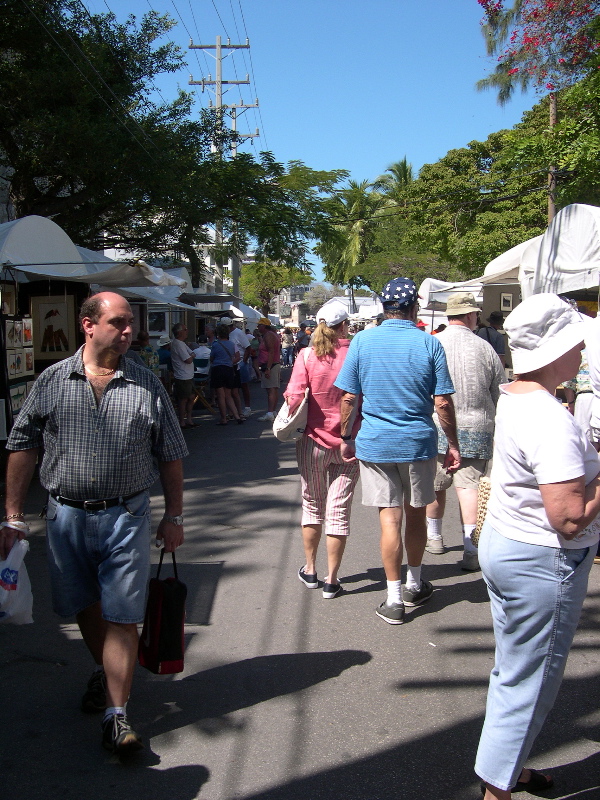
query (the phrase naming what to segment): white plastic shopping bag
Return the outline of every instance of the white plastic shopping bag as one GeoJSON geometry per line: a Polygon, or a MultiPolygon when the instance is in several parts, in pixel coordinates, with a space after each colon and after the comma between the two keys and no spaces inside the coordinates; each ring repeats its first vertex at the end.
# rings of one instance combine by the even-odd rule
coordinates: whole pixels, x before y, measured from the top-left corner
{"type": "Polygon", "coordinates": [[[0,560],[0,623],[24,624],[33,623],[32,610],[33,600],[30,581],[24,561],[25,556],[29,548],[28,542],[24,539],[15,542],[6,560],[0,560]]]}

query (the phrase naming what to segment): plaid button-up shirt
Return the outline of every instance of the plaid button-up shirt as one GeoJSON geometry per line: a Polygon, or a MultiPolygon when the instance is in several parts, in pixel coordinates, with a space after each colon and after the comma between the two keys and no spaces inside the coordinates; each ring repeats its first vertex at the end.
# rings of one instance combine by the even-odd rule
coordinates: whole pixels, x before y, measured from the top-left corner
{"type": "Polygon", "coordinates": [[[7,443],[7,450],[25,450],[44,446],[45,451],[40,473],[41,482],[51,493],[78,500],[106,499],[130,495],[149,488],[158,476],[157,461],[176,461],[188,453],[173,407],[160,381],[148,370],[122,356],[113,378],[108,383],[99,404],[85,375],[81,347],[76,354],[46,369],[36,381],[17,418],[7,443]]]}

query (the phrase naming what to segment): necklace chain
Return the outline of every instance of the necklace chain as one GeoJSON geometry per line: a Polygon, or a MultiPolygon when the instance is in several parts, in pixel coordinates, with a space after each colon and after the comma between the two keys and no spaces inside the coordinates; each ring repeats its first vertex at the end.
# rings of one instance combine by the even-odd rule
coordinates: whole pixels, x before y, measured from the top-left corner
{"type": "Polygon", "coordinates": [[[116,372],[116,368],[107,371],[103,373],[98,373],[94,372],[88,367],[84,365],[85,370],[90,374],[93,376],[98,377],[106,377],[116,372]]]}

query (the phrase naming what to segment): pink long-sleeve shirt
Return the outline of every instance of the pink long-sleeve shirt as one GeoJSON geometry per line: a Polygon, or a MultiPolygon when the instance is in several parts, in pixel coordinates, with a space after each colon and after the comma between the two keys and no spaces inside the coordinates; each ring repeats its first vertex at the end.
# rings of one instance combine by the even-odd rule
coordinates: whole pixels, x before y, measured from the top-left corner
{"type": "MultiPolygon", "coordinates": [[[[284,395],[289,405],[293,407],[299,403],[304,394],[306,387],[310,387],[308,403],[308,417],[305,433],[322,446],[329,448],[339,447],[341,443],[340,434],[340,403],[343,392],[333,385],[346,357],[350,343],[349,339],[340,339],[334,354],[318,358],[312,348],[305,359],[303,350],[296,359],[291,377],[284,395]]],[[[358,416],[353,425],[352,433],[354,437],[360,427],[360,417],[358,416]]]]}

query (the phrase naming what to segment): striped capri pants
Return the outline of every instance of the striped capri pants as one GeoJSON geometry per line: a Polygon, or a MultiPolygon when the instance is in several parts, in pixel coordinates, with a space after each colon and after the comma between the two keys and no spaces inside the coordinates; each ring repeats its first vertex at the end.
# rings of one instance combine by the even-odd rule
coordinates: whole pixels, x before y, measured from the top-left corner
{"type": "Polygon", "coordinates": [[[311,437],[304,435],[296,443],[297,460],[301,477],[302,495],[302,526],[324,524],[324,533],[328,535],[343,536],[348,535],[350,515],[353,493],[360,473],[358,460],[347,462],[343,461],[339,447],[327,448],[314,441],[311,437]]]}

